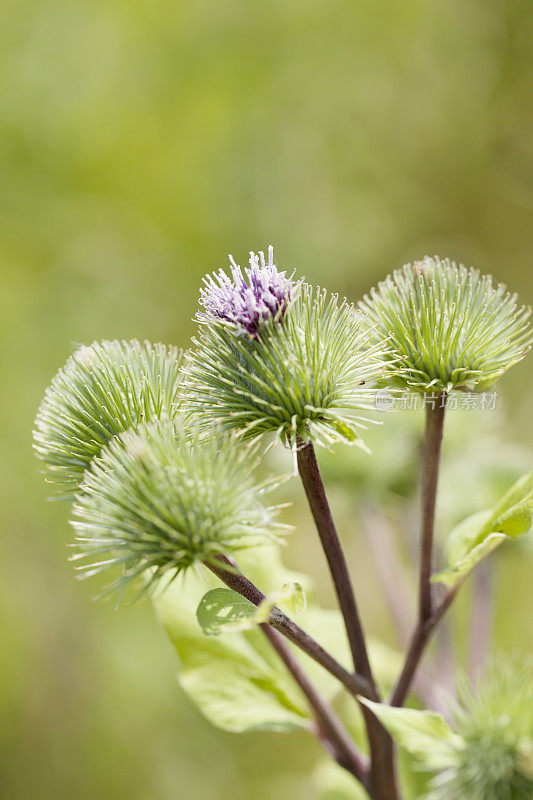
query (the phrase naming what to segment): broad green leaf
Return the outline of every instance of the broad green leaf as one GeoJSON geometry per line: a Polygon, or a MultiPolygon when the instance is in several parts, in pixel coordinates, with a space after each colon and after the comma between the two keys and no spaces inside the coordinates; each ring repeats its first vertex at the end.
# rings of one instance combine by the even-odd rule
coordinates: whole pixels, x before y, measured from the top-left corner
{"type": "Polygon", "coordinates": [[[494,533],[487,536],[481,543],[476,546],[461,560],[454,565],[433,575],[431,580],[442,584],[451,588],[460,583],[474,568],[480,561],[494,551],[507,537],[503,534],[494,533]]]}
{"type": "Polygon", "coordinates": [[[272,674],[250,673],[246,666],[238,661],[233,660],[226,663],[219,660],[214,660],[197,669],[183,671],[179,677],[180,685],[212,724],[227,731],[238,733],[256,730],[268,730],[282,732],[307,726],[307,718],[298,707],[291,707],[272,674]]]}
{"type": "Polygon", "coordinates": [[[286,583],[281,590],[267,595],[261,604],[257,607],[237,593],[227,588],[212,589],[204,595],[197,609],[198,622],[206,635],[217,635],[223,632],[231,632],[248,630],[261,623],[267,622],[274,606],[280,605],[289,611],[297,613],[305,608],[305,597],[301,585],[296,583],[286,583]]]}
{"type": "Polygon", "coordinates": [[[206,590],[217,585],[216,579],[206,572],[195,576],[186,574],[182,580],[176,580],[164,591],[154,597],[156,612],[179,656],[181,668],[178,677],[181,686],[204,715],[215,725],[225,730],[240,732],[258,729],[287,730],[308,726],[309,712],[304,698],[262,632],[256,628],[246,632],[206,636],[199,624],[195,614],[199,601],[206,590]]]}
{"type": "MultiPolygon", "coordinates": [[[[182,668],[177,679],[205,716],[215,724],[227,730],[242,731],[265,727],[278,730],[307,726],[310,716],[306,702],[265,636],[255,623],[252,629],[211,636],[205,636],[196,616],[196,611],[203,596],[211,590],[231,594],[222,594],[223,601],[238,599],[206,570],[176,580],[164,591],[153,597],[156,611],[179,656],[182,668]],[[261,702],[251,702],[261,692],[261,702]],[[228,682],[228,672],[233,679],[228,682]]],[[[297,622],[349,669],[350,655],[342,618],[339,612],[310,606],[298,615],[297,622]]],[[[272,593],[273,587],[281,582],[299,582],[312,589],[312,584],[306,577],[286,570],[279,557],[278,548],[270,546],[256,549],[238,560],[243,570],[263,590],[272,593]]],[[[397,674],[400,655],[380,642],[369,641],[370,656],[380,681],[389,684],[397,674]]],[[[341,689],[339,682],[308,657],[294,648],[297,656],[321,692],[332,699],[341,689]]],[[[249,607],[239,598],[241,616],[256,612],[254,605],[249,607]]]]}
{"type": "Polygon", "coordinates": [[[476,541],[490,519],[493,512],[490,509],[477,512],[469,516],[458,524],[451,532],[445,544],[445,556],[447,565],[451,566],[461,561],[468,555],[469,551],[479,543],[476,541]]]}
{"type": "Polygon", "coordinates": [[[198,622],[205,635],[218,635],[222,632],[228,632],[248,630],[256,624],[257,607],[239,594],[228,588],[216,588],[208,591],[202,598],[196,612],[198,622]]]}
{"type": "MultiPolygon", "coordinates": [[[[299,615],[297,622],[337,659],[350,669],[350,654],[343,619],[338,611],[325,609],[315,606],[305,607],[305,596],[300,584],[285,584],[282,590],[270,593],[261,605],[257,607],[237,593],[227,588],[212,589],[204,595],[197,609],[197,617],[200,625],[206,635],[217,635],[223,632],[232,632],[249,630],[258,624],[267,621],[270,612],[276,604],[289,611],[291,606],[296,606],[295,613],[299,615]]],[[[396,678],[402,661],[400,653],[377,639],[370,638],[368,642],[369,655],[375,673],[380,683],[390,686],[396,678]]],[[[311,671],[320,670],[320,677],[328,674],[312,660],[306,665],[311,671]]],[[[303,652],[300,657],[307,659],[303,652]]]]}
{"type": "Polygon", "coordinates": [[[471,549],[481,543],[486,536],[492,533],[500,533],[512,538],[517,538],[529,530],[531,523],[531,514],[533,510],[533,471],[523,476],[513,485],[496,506],[491,509],[474,514],[458,525],[450,535],[446,547],[446,553],[448,565],[452,565],[466,556],[471,549]]]}
{"type": "Polygon", "coordinates": [[[403,708],[396,708],[360,697],[361,702],[368,706],[400,746],[416,757],[422,767],[428,769],[443,769],[455,763],[457,750],[462,745],[462,739],[454,733],[448,724],[440,714],[434,712],[403,708]]]}
{"type": "Polygon", "coordinates": [[[492,520],[487,524],[493,531],[504,533],[509,537],[516,538],[528,531],[531,525],[531,515],[533,511],[533,471],[520,478],[504,496],[494,510],[492,520]]]}
{"type": "MultiPolygon", "coordinates": [[[[228,588],[212,589],[205,594],[198,607],[197,614],[198,621],[205,634],[210,636],[249,630],[268,619],[268,615],[273,606],[279,604],[283,609],[288,610],[287,598],[294,599],[300,609],[303,604],[305,597],[299,584],[286,584],[282,591],[270,593],[259,608],[228,588]]],[[[342,615],[336,610],[329,610],[311,606],[300,611],[296,621],[302,627],[339,661],[349,669],[351,664],[351,659],[342,615]]],[[[370,639],[368,645],[370,658],[379,682],[389,687],[394,681],[401,666],[401,657],[399,653],[378,640],[370,639]]],[[[331,698],[342,689],[339,682],[301,651],[297,651],[297,656],[317,686],[326,695],[331,698]]]]}
{"type": "Polygon", "coordinates": [[[518,538],[530,529],[533,506],[533,473],[528,473],[517,481],[494,508],[473,514],[454,528],[449,537],[446,547],[447,568],[432,577],[432,581],[442,583],[450,587],[458,585],[482,559],[488,555],[507,538],[518,538]]]}
{"type": "MultiPolygon", "coordinates": [[[[238,634],[255,628],[259,622],[263,621],[262,614],[256,606],[227,588],[217,588],[209,591],[204,595],[197,609],[197,618],[200,626],[207,637],[223,633],[229,639],[230,634],[239,639],[238,634]]],[[[336,658],[348,668],[350,667],[350,655],[343,621],[339,612],[335,610],[327,610],[315,607],[309,607],[298,616],[298,623],[336,658]]],[[[295,648],[298,658],[320,691],[331,698],[342,689],[341,684],[318,664],[303,653],[295,648]]],[[[271,654],[270,645],[266,641],[267,654],[271,654]]],[[[274,664],[279,658],[273,653],[274,664]]]]}

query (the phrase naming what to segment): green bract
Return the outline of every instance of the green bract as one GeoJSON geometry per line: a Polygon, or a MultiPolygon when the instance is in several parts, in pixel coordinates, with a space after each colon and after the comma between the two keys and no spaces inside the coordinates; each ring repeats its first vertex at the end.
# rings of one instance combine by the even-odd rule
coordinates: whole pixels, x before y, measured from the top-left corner
{"type": "Polygon", "coordinates": [[[73,495],[90,463],[112,437],[144,421],[173,418],[177,412],[181,357],[181,350],[159,344],[119,341],[97,342],[79,348],[58,372],[46,392],[37,415],[34,433],[34,446],[38,456],[45,462],[49,479],[65,495],[73,495]]]}
{"type": "Polygon", "coordinates": [[[276,530],[284,527],[274,521],[277,508],[263,505],[261,496],[273,486],[272,482],[259,484],[251,477],[257,461],[252,448],[236,448],[230,436],[214,434],[199,441],[197,433],[167,422],[142,425],[115,438],[86,472],[73,507],[72,524],[77,533],[78,552],[73,558],[84,563],[77,568],[84,577],[115,566],[122,567],[122,575],[106,588],[107,592],[123,587],[147,569],[147,585],[152,585],[168,572],[173,577],[195,563],[212,562],[218,555],[231,553],[275,537],[276,530]]]}
{"type": "Polygon", "coordinates": [[[336,441],[356,442],[356,427],[365,421],[353,412],[368,407],[365,403],[371,388],[366,384],[382,375],[382,347],[380,342],[370,344],[371,335],[353,306],[326,291],[302,284],[282,317],[278,316],[264,320],[253,337],[229,321],[213,319],[203,322],[194,350],[186,355],[185,383],[188,406],[198,414],[200,426],[207,431],[216,422],[225,430],[236,430],[241,437],[252,439],[271,432],[293,446],[297,436],[328,445],[336,441]]]}
{"type": "Polygon", "coordinates": [[[396,270],[367,295],[360,306],[378,337],[388,337],[389,381],[401,387],[422,392],[434,390],[440,392],[460,388],[483,390],[489,387],[511,366],[522,359],[531,346],[532,337],[528,319],[532,310],[517,305],[516,296],[508,293],[503,285],[495,286],[491,277],[445,259],[427,257],[422,260],[396,270]],[[398,358],[403,369],[399,374],[397,368],[398,358]]]}

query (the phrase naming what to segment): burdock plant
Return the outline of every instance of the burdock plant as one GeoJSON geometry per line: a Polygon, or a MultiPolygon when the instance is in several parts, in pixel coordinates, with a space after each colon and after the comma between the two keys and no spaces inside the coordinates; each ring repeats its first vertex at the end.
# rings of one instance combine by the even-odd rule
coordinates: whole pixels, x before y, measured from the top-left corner
{"type": "Polygon", "coordinates": [[[508,293],[503,285],[494,286],[492,277],[445,259],[425,257],[422,261],[406,265],[373,289],[360,305],[377,336],[387,335],[387,357],[390,382],[422,394],[426,412],[425,440],[422,469],[422,508],[421,512],[418,622],[412,636],[407,658],[392,697],[393,705],[404,702],[422,654],[433,629],[452,600],[457,587],[453,587],[439,605],[432,591],[433,545],[437,487],[445,411],[450,392],[457,390],[482,391],[490,386],[514,364],[521,360],[530,348],[532,339],[529,321],[531,310],[517,305],[517,297],[508,293]],[[399,374],[396,365],[399,361],[403,369],[399,374]]]}
{"type": "Polygon", "coordinates": [[[275,539],[276,529],[284,527],[274,520],[276,508],[263,505],[262,498],[273,485],[254,481],[252,476],[257,464],[257,454],[249,449],[232,452],[233,444],[228,436],[220,435],[199,441],[197,433],[175,422],[142,424],[115,438],[86,472],[72,509],[72,524],[76,532],[77,553],[73,558],[82,577],[120,566],[121,575],[106,587],[106,592],[123,591],[138,575],[145,574],[144,588],[152,588],[168,573],[172,579],[195,564],[216,565],[218,557],[260,544],[265,538],[275,539]]]}
{"type": "MultiPolygon", "coordinates": [[[[277,267],[271,247],[266,255],[252,253],[244,271],[232,258],[229,271],[219,270],[204,278],[197,315],[198,331],[183,361],[177,349],[134,342],[105,342],[78,349],[56,376],[41,405],[36,421],[35,447],[57,491],[74,499],[71,520],[76,533],[73,560],[79,576],[111,573],[101,592],[132,597],[148,592],[181,659],[180,684],[211,722],[229,731],[308,729],[354,783],[344,785],[342,797],[394,800],[416,796],[407,771],[426,770],[428,798],[521,800],[531,793],[532,728],[520,711],[531,699],[530,672],[520,679],[517,703],[506,681],[490,677],[473,690],[460,690],[460,701],[441,700],[435,676],[419,669],[430,638],[473,568],[506,539],[518,538],[529,529],[533,504],[533,475],[524,475],[492,506],[469,517],[450,532],[439,571],[435,571],[434,523],[444,411],[454,391],[482,392],[524,356],[531,343],[527,310],[490,278],[445,260],[427,258],[393,273],[357,306],[277,267]],[[366,636],[351,577],[320,472],[315,446],[365,445],[362,438],[368,420],[376,421],[374,397],[377,387],[415,391],[425,402],[427,421],[423,460],[418,613],[404,658],[366,636]],[[332,577],[340,612],[322,610],[304,593],[310,579],[286,571],[275,551],[287,528],[277,519],[284,506],[266,500],[280,479],[263,475],[263,453],[276,441],[288,449],[294,458],[332,577]],[[341,689],[354,702],[360,725],[345,704],[331,702],[341,689]],[[411,756],[399,775],[395,742],[411,756]],[[408,697],[428,708],[403,708],[408,697]]],[[[391,581],[402,576],[399,560],[388,573],[391,581]]]]}
{"type": "Polygon", "coordinates": [[[233,263],[230,277],[222,270],[207,278],[200,294],[201,311],[196,314],[201,328],[186,359],[185,380],[188,404],[207,429],[214,419],[226,430],[232,430],[244,439],[255,439],[269,433],[294,446],[298,440],[332,444],[337,441],[360,443],[357,429],[365,425],[365,416],[358,413],[368,406],[369,383],[382,375],[382,344],[371,342],[371,335],[354,306],[323,290],[289,278],[274,265],[271,247],[267,263],[263,255],[251,254],[249,267],[243,276],[241,268],[233,263]]]}
{"type": "Polygon", "coordinates": [[[518,305],[516,295],[511,295],[502,284],[494,286],[492,277],[445,259],[427,257],[422,260],[396,270],[367,295],[360,305],[378,335],[387,337],[388,382],[422,393],[433,391],[444,393],[456,389],[484,390],[489,387],[514,364],[521,360],[531,345],[529,318],[532,310],[518,305]],[[399,373],[397,368],[398,358],[403,368],[399,373]]]}
{"type": "Polygon", "coordinates": [[[97,342],[79,347],[52,380],[38,411],[34,433],[35,451],[46,467],[48,478],[58,490],[68,494],[74,493],[92,460],[113,437],[143,422],[162,419],[172,419],[178,411],[178,391],[180,375],[181,353],[178,348],[138,341],[122,342],[116,340],[97,342]]]}

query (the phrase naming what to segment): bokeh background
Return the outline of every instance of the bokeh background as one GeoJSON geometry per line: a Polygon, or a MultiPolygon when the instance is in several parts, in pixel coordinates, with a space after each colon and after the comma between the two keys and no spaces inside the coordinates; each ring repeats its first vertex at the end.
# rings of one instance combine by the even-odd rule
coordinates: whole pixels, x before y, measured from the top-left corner
{"type": "MultiPolygon", "coordinates": [[[[0,334],[1,338],[0,563],[0,794],[7,799],[142,800],[310,797],[309,775],[320,751],[304,734],[234,736],[211,729],[182,694],[175,681],[176,659],[147,604],[120,610],[89,601],[94,587],[74,583],[66,557],[68,507],[45,502],[46,490],[31,451],[32,421],[45,386],[75,344],[99,338],[138,337],[186,345],[191,335],[199,282],[204,272],[226,263],[229,251],[243,264],[248,251],[274,244],[278,262],[354,299],[401,262],[434,252],[476,265],[512,286],[526,303],[533,301],[531,262],[533,190],[531,153],[532,15],[528,0],[335,0],[193,1],[173,0],[20,0],[0,5],[0,334]]],[[[497,557],[495,647],[532,648],[529,551],[524,547],[497,557]]],[[[502,380],[499,422],[507,443],[504,478],[521,469],[531,446],[532,359],[502,380]]],[[[371,550],[354,524],[345,537],[369,630],[395,644],[394,635],[369,568],[371,550]]],[[[485,466],[498,468],[500,445],[486,455],[468,424],[462,426],[447,487],[465,501],[465,487],[485,466]],[[474,461],[460,457],[463,438],[474,461]]],[[[296,506],[289,516],[302,523],[287,556],[290,563],[313,573],[325,603],[331,601],[319,553],[295,488],[296,506]]],[[[341,458],[355,479],[349,484],[330,463],[333,494],[341,521],[353,520],[351,500],[360,479],[362,492],[373,489],[362,455],[351,450],[341,458]]],[[[416,473],[388,422],[381,432],[380,468],[387,479],[416,473]]],[[[461,654],[461,614],[465,601],[453,612],[461,654]]]]}

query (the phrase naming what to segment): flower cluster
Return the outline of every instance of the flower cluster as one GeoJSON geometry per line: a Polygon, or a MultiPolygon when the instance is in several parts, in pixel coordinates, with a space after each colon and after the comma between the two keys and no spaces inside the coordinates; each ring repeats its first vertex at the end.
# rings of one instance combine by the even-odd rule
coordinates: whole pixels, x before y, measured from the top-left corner
{"type": "MultiPolygon", "coordinates": [[[[353,306],[335,295],[330,296],[324,291],[302,283],[281,320],[276,316],[264,321],[258,337],[237,336],[234,327],[219,321],[214,310],[210,324],[202,325],[195,348],[186,355],[184,386],[187,405],[198,415],[200,426],[207,430],[216,422],[225,430],[236,430],[244,438],[254,439],[266,433],[272,433],[293,446],[299,438],[329,445],[335,441],[358,442],[357,428],[364,426],[365,418],[357,415],[357,411],[367,408],[368,383],[382,375],[382,342],[370,343],[371,335],[353,306]]],[[[226,306],[221,302],[220,317],[226,306]]]]}
{"type": "Polygon", "coordinates": [[[144,572],[148,576],[144,589],[153,586],[164,576],[174,577],[196,563],[210,563],[219,555],[232,553],[273,538],[284,527],[274,521],[278,507],[266,507],[262,501],[264,495],[273,485],[270,481],[259,485],[252,477],[258,462],[255,452],[249,448],[237,448],[230,438],[212,431],[211,437],[200,441],[195,431],[169,422],[142,425],[115,438],[86,472],[73,507],[72,524],[77,534],[78,553],[74,556],[81,578],[118,566],[123,571],[103,592],[124,591],[128,584],[144,572]]]}
{"type": "Polygon", "coordinates": [[[34,433],[34,447],[39,458],[45,463],[49,479],[61,493],[72,497],[92,459],[99,453],[112,437],[144,421],[173,418],[177,412],[180,377],[181,352],[177,348],[146,342],[116,340],[97,342],[77,349],[53,379],[40,406],[36,419],[34,433]]]}
{"type": "Polygon", "coordinates": [[[180,350],[159,344],[106,341],[79,348],[54,378],[38,411],[33,445],[46,466],[49,479],[64,495],[75,497],[73,524],[78,533],[80,572],[85,575],[121,565],[124,574],[111,588],[126,584],[147,570],[152,583],[168,572],[173,576],[195,563],[207,562],[276,534],[275,509],[261,504],[265,488],[251,479],[256,457],[236,439],[254,440],[268,433],[294,448],[307,441],[328,445],[338,441],[360,444],[359,431],[368,421],[362,412],[373,407],[374,385],[383,380],[424,391],[486,386],[524,354],[530,343],[526,309],[518,309],[514,298],[475,271],[433,258],[397,271],[367,297],[360,311],[348,302],[277,271],[271,247],[267,256],[251,254],[250,267],[243,272],[232,260],[231,278],[221,271],[203,281],[199,332],[182,371],[180,350]],[[193,428],[175,424],[180,407],[194,419],[193,428]]]}
{"type": "Polygon", "coordinates": [[[516,295],[509,294],[503,285],[494,286],[491,277],[445,259],[425,257],[422,261],[406,265],[389,276],[366,296],[360,306],[377,338],[388,338],[387,355],[389,366],[387,379],[390,384],[421,392],[431,391],[448,392],[455,388],[482,391],[488,388],[511,366],[522,359],[531,346],[532,336],[528,320],[531,310],[517,305],[516,295]]]}
{"type": "Polygon", "coordinates": [[[200,291],[200,302],[206,311],[197,313],[197,318],[202,322],[217,319],[224,320],[236,326],[241,331],[245,331],[255,337],[262,323],[272,318],[279,319],[286,310],[291,298],[292,282],[285,272],[279,272],[273,260],[273,248],[269,245],[267,262],[262,251],[257,254],[250,252],[249,268],[245,269],[244,276],[240,266],[229,256],[231,264],[231,279],[222,269],[204,278],[204,286],[200,291]]]}

